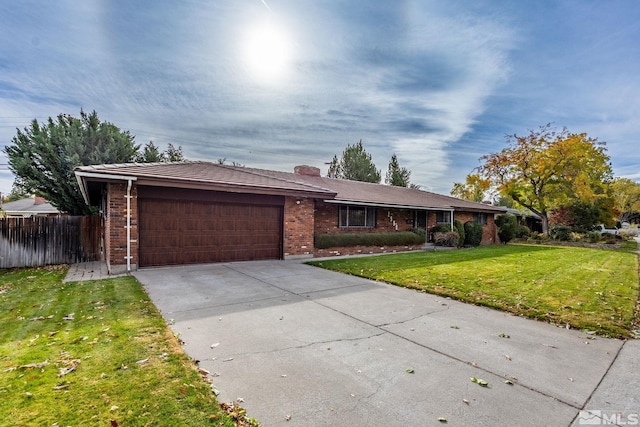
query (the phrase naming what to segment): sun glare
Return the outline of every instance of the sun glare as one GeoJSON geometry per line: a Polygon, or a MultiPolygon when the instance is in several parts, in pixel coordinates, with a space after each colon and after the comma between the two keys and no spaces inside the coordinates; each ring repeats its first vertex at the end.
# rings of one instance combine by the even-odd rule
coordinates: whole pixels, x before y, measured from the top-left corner
{"type": "Polygon", "coordinates": [[[251,29],[246,40],[245,51],[245,59],[251,76],[257,80],[264,82],[275,82],[284,78],[289,68],[291,57],[291,44],[285,32],[271,23],[255,27],[251,29]]]}

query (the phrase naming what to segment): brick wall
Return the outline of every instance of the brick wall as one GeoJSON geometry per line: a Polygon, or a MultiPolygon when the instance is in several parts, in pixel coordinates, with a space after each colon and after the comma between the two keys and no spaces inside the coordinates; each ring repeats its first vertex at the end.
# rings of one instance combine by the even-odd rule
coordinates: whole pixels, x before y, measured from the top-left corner
{"type": "MultiPolygon", "coordinates": [[[[105,256],[110,271],[115,270],[121,270],[127,263],[127,201],[126,197],[127,187],[127,182],[119,183],[107,183],[107,194],[105,218],[105,256]]],[[[137,265],[138,259],[138,249],[137,204],[137,187],[134,183],[131,190],[131,253],[132,259],[130,261],[133,269],[137,265]]]]}
{"type": "MultiPolygon", "coordinates": [[[[497,236],[497,228],[495,224],[493,214],[486,214],[487,218],[487,224],[483,226],[483,234],[481,242],[481,245],[487,245],[496,243],[498,241],[497,236]]],[[[474,214],[470,212],[456,212],[453,219],[461,221],[464,225],[465,222],[474,220],[474,214]]]]}
{"type": "Polygon", "coordinates": [[[410,210],[404,209],[376,208],[376,228],[343,227],[339,227],[339,205],[316,201],[315,220],[315,234],[322,234],[366,233],[382,233],[398,231],[409,231],[413,228],[414,212],[410,210]]]}
{"type": "Polygon", "coordinates": [[[284,209],[284,253],[285,257],[305,255],[309,255],[313,254],[314,244],[314,200],[306,198],[286,197],[284,209]]]}

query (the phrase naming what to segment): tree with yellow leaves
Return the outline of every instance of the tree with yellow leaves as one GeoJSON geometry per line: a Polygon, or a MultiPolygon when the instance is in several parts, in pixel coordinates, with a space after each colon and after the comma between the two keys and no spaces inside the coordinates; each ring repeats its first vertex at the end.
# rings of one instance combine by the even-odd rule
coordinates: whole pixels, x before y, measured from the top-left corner
{"type": "Polygon", "coordinates": [[[549,225],[549,213],[558,207],[565,206],[577,201],[594,201],[599,198],[608,198],[607,187],[612,178],[612,171],[609,157],[606,153],[605,143],[589,137],[584,133],[577,134],[571,133],[565,128],[558,131],[548,124],[536,130],[531,130],[528,135],[520,136],[515,134],[507,136],[508,147],[497,153],[485,155],[480,159],[483,163],[479,169],[480,177],[489,180],[498,192],[511,198],[518,204],[539,215],[542,219],[543,233],[548,235],[549,225]]]}

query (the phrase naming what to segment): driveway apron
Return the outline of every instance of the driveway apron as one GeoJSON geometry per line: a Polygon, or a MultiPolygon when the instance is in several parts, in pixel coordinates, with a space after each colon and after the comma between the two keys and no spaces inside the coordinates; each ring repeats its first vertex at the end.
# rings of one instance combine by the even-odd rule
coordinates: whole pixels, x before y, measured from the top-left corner
{"type": "Polygon", "coordinates": [[[292,261],[258,261],[146,269],[134,273],[177,335],[184,341],[184,350],[212,375],[219,401],[240,401],[243,407],[264,426],[409,426],[447,425],[526,426],[579,426],[581,410],[639,412],[640,381],[638,372],[636,343],[590,336],[577,332],[428,294],[316,268],[292,261]],[[470,378],[487,381],[485,388],[470,378]]]}

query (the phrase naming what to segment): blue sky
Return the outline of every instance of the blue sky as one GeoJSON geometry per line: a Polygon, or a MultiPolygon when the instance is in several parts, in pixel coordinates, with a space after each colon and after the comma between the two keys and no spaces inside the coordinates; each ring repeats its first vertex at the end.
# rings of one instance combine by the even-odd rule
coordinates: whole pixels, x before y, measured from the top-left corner
{"type": "MultiPolygon", "coordinates": [[[[96,110],[100,118],[134,134],[139,145],[152,140],[163,149],[167,143],[182,146],[187,159],[215,161],[224,158],[254,167],[291,171],[296,164],[313,164],[326,173],[326,163],[360,138],[384,177],[391,154],[397,154],[400,164],[412,171],[411,181],[428,190],[448,194],[454,182],[460,182],[479,164],[478,157],[505,148],[505,134],[523,134],[549,122],[606,142],[615,175],[640,180],[639,119],[640,115],[640,2],[633,0],[440,1],[414,0],[383,2],[335,0],[313,1],[287,0],[147,1],[0,1],[0,146],[4,146],[33,119],[96,110]]],[[[13,178],[0,154],[0,192],[9,193],[13,178]]]]}

